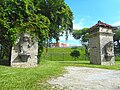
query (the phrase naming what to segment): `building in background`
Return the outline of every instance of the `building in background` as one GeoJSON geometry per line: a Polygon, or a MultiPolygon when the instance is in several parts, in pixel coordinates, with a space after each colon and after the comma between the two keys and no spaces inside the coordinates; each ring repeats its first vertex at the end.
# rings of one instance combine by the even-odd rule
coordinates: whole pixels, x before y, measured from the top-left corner
{"type": "Polygon", "coordinates": [[[65,43],[60,42],[56,43],[50,43],[50,47],[67,47],[67,44],[65,43]]]}

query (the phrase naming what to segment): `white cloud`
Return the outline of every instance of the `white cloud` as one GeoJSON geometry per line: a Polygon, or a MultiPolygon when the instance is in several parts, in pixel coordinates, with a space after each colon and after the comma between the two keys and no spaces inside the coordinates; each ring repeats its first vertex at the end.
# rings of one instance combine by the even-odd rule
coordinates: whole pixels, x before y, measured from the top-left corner
{"type": "Polygon", "coordinates": [[[89,20],[91,20],[93,18],[89,15],[85,16],[84,15],[84,18],[82,18],[78,21],[80,22],[76,22],[74,19],[73,24],[73,29],[78,29],[79,30],[85,28],[84,24],[89,20]]]}
{"type": "Polygon", "coordinates": [[[59,39],[63,41],[65,40],[65,36],[61,36],[59,39]]]}
{"type": "Polygon", "coordinates": [[[73,21],[73,29],[79,29],[77,30],[84,28],[83,23],[85,20],[85,18],[83,18],[79,21],[81,22],[75,23],[77,22],[73,21]]]}
{"type": "MultiPolygon", "coordinates": [[[[69,33],[68,36],[68,40],[75,40],[73,36],[69,33]]],[[[64,32],[63,36],[60,37],[61,42],[62,41],[66,41],[65,38],[66,37],[64,32]]]]}
{"type": "Polygon", "coordinates": [[[73,36],[71,35],[69,35],[68,40],[75,40],[73,36]]]}
{"type": "Polygon", "coordinates": [[[118,21],[112,24],[112,25],[116,26],[120,26],[120,21],[118,21]]]}
{"type": "MultiPolygon", "coordinates": [[[[67,43],[68,46],[77,46],[81,45],[80,41],[75,39],[74,38],[69,32],[68,36],[68,40],[66,42],[65,35],[65,31],[63,35],[63,36],[60,37],[60,41],[59,42],[67,43]]],[[[78,29],[79,30],[85,27],[84,26],[83,24],[85,20],[85,18],[82,18],[82,20],[81,18],[79,22],[73,21],[73,29],[78,29]]],[[[88,17],[90,17],[89,15],[88,17]]]]}
{"type": "Polygon", "coordinates": [[[67,46],[74,46],[81,45],[79,40],[74,39],[74,38],[69,32],[68,36],[68,40],[66,42],[65,38],[65,34],[64,32],[63,36],[60,37],[60,41],[59,42],[67,43],[67,46]]]}

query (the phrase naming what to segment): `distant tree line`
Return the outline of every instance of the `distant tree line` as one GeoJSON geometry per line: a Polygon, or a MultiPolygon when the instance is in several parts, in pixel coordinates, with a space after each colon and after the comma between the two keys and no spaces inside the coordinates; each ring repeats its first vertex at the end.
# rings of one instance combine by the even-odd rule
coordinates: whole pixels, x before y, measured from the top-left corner
{"type": "Polygon", "coordinates": [[[120,53],[120,27],[118,25],[117,30],[112,31],[116,34],[114,36],[115,48],[115,53],[120,53]]]}

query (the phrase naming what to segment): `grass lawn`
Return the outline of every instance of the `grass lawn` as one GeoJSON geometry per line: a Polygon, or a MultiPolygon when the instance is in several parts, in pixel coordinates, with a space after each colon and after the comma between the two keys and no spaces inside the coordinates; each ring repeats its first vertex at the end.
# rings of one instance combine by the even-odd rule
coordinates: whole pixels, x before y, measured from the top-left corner
{"type": "Polygon", "coordinates": [[[116,61],[115,65],[110,66],[102,65],[96,65],[90,64],[90,61],[89,61],[83,60],[85,61],[59,61],[59,63],[60,63],[64,66],[72,66],[85,67],[98,68],[108,69],[115,70],[120,70],[120,61],[116,61]]]}
{"type": "MultiPolygon", "coordinates": [[[[120,58],[118,57],[116,57],[116,64],[112,66],[107,66],[95,65],[91,65],[89,60],[82,60],[78,59],[77,61],[69,60],[70,56],[66,61],[60,61],[58,60],[58,62],[56,57],[56,60],[52,61],[43,59],[37,67],[33,68],[14,68],[6,66],[0,66],[0,90],[50,90],[50,86],[51,87],[48,83],[45,82],[52,77],[55,77],[63,73],[64,71],[64,67],[67,66],[76,66],[97,68],[102,68],[109,69],[120,70],[120,58]]],[[[55,47],[54,49],[50,49],[52,50],[48,52],[53,52],[55,53],[56,51],[60,53],[66,51],[66,53],[71,53],[69,52],[73,50],[71,48],[67,48],[67,50],[62,48],[63,49],[57,48],[55,51],[55,47]]],[[[81,55],[84,55],[84,51],[81,49],[79,49],[81,53],[81,55]]],[[[57,58],[59,59],[60,57],[57,58]]]]}
{"type": "Polygon", "coordinates": [[[120,61],[117,61],[116,64],[117,65],[109,66],[93,65],[89,64],[89,61],[44,61],[44,62],[42,61],[38,67],[32,68],[15,68],[3,66],[0,66],[0,90],[48,90],[50,89],[50,85],[46,83],[46,79],[47,80],[54,76],[54,77],[59,75],[63,73],[64,71],[64,66],[79,66],[86,67],[99,68],[112,69],[116,70],[120,70],[120,61]]]}
{"type": "Polygon", "coordinates": [[[74,49],[78,50],[80,53],[80,57],[75,61],[84,60],[85,60],[85,51],[83,47],[79,47],[75,48],[49,48],[48,52],[46,53],[45,54],[45,49],[43,54],[42,57],[43,58],[47,60],[54,61],[74,61],[74,58],[71,57],[70,54],[74,49]]]}
{"type": "Polygon", "coordinates": [[[53,76],[59,75],[61,72],[62,74],[63,68],[64,67],[59,64],[61,63],[47,61],[45,62],[42,61],[38,67],[32,68],[15,68],[3,66],[0,66],[0,90],[49,90],[49,85],[46,84],[48,83],[45,83],[46,80],[53,76]]]}

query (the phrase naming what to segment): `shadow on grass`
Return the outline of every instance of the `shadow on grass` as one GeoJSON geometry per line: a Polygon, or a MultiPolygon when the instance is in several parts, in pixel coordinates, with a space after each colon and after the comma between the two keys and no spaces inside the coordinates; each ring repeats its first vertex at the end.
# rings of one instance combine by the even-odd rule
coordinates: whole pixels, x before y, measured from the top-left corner
{"type": "Polygon", "coordinates": [[[63,64],[66,65],[66,64],[69,65],[75,65],[73,64],[78,65],[82,65],[80,64],[87,65],[91,65],[90,62],[91,61],[58,61],[58,62],[63,64]]]}
{"type": "Polygon", "coordinates": [[[120,61],[120,58],[116,59],[114,60],[116,61],[120,61]]]}
{"type": "Polygon", "coordinates": [[[10,66],[9,61],[10,60],[1,60],[0,58],[0,65],[6,66],[10,66]]]}

